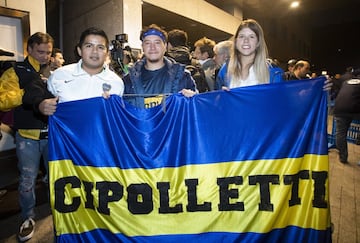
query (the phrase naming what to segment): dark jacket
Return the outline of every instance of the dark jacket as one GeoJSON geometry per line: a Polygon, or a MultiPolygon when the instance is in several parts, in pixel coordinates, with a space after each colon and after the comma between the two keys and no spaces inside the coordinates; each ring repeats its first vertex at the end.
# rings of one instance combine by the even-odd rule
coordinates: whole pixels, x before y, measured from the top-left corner
{"type": "MultiPolygon", "coordinates": [[[[165,86],[163,90],[158,90],[157,94],[172,94],[177,93],[183,89],[190,89],[194,91],[196,90],[196,86],[189,72],[185,70],[185,66],[179,63],[175,63],[168,58],[164,57],[164,61],[166,69],[166,78],[168,81],[165,86]]],[[[146,62],[146,58],[144,58],[136,62],[134,66],[129,69],[129,74],[124,77],[123,79],[125,87],[123,99],[137,107],[144,108],[144,95],[146,95],[143,88],[141,76],[143,68],[146,62]]]]}
{"type": "Polygon", "coordinates": [[[191,65],[191,56],[189,48],[184,46],[176,46],[178,47],[174,47],[169,50],[166,55],[170,57],[176,61],[185,65],[191,65]]]}
{"type": "Polygon", "coordinates": [[[339,92],[337,96],[335,101],[334,114],[335,116],[348,117],[352,117],[355,119],[360,119],[360,79],[356,78],[352,78],[354,79],[348,79],[343,81],[339,92]]]}
{"type": "MultiPolygon", "coordinates": [[[[42,115],[39,111],[33,109],[34,106],[30,96],[27,94],[24,94],[23,99],[23,104],[19,106],[14,109],[14,129],[43,129],[47,127],[47,116],[42,115]]],[[[26,93],[33,83],[34,82],[42,83],[42,87],[40,86],[43,91],[47,90],[46,83],[43,82],[40,75],[42,75],[45,77],[49,77],[50,73],[50,69],[48,65],[42,67],[38,73],[29,61],[27,57],[23,62],[16,63],[14,67],[15,72],[19,79],[19,84],[21,89],[24,89],[25,93],[26,93]]]]}
{"type": "Polygon", "coordinates": [[[333,85],[332,85],[330,93],[330,96],[331,100],[335,100],[341,88],[343,82],[352,78],[352,73],[348,72],[344,73],[346,74],[341,75],[341,77],[337,79],[338,78],[333,78],[331,81],[333,85]]]}
{"type": "Polygon", "coordinates": [[[190,71],[191,75],[195,82],[197,88],[200,93],[206,92],[210,90],[209,84],[208,84],[204,69],[202,67],[199,62],[195,59],[191,57],[190,51],[188,47],[184,46],[178,46],[170,49],[166,54],[169,57],[179,63],[186,65],[186,70],[190,71]]]}

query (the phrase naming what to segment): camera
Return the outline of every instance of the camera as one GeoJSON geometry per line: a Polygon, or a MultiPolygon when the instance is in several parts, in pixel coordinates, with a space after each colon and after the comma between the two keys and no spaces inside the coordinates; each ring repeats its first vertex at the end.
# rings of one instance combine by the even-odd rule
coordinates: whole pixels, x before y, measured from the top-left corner
{"type": "Polygon", "coordinates": [[[110,48],[112,63],[111,61],[111,66],[112,68],[117,74],[122,75],[124,74],[124,69],[123,71],[124,66],[123,62],[124,58],[124,43],[128,43],[128,35],[123,33],[124,34],[118,34],[116,35],[114,40],[111,40],[110,48]]]}

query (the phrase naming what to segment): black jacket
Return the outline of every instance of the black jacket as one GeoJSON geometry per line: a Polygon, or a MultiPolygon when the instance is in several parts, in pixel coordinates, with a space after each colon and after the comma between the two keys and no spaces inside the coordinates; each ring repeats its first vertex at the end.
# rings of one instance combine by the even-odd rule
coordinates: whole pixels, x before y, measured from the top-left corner
{"type": "Polygon", "coordinates": [[[354,117],[354,120],[356,117],[356,119],[360,118],[360,79],[356,78],[352,78],[354,79],[348,79],[342,82],[342,85],[338,94],[335,101],[334,114],[336,116],[354,117]]]}
{"type": "Polygon", "coordinates": [[[38,110],[37,105],[35,105],[34,100],[36,96],[40,96],[45,99],[44,94],[48,92],[47,89],[46,83],[43,82],[40,75],[46,77],[50,77],[50,69],[48,65],[42,67],[38,73],[29,61],[27,57],[23,62],[19,62],[14,65],[14,69],[19,79],[20,88],[24,89],[25,93],[23,97],[23,104],[19,106],[14,109],[14,129],[43,129],[47,127],[47,116],[42,115],[38,110]],[[40,85],[34,85],[35,83],[40,85]]]}
{"type": "Polygon", "coordinates": [[[191,65],[191,56],[189,48],[184,46],[176,46],[178,47],[174,47],[167,52],[166,54],[167,56],[172,58],[177,62],[181,63],[185,65],[191,65]]]}

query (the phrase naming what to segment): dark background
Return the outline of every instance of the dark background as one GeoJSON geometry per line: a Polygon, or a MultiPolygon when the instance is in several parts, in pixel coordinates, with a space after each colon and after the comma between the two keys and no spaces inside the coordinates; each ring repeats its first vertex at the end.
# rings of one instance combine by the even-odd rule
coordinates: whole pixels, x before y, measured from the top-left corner
{"type": "MultiPolygon", "coordinates": [[[[235,5],[239,6],[243,11],[243,18],[257,18],[253,16],[258,16],[269,19],[270,23],[278,21],[289,22],[296,22],[300,27],[291,25],[286,27],[299,38],[310,35],[309,55],[305,55],[301,51],[297,55],[289,51],[287,57],[279,53],[284,52],[282,44],[282,40],[274,40],[281,43],[276,43],[267,36],[269,50],[272,57],[282,56],[279,60],[283,68],[286,68],[286,61],[292,58],[301,58],[304,56],[310,61],[312,71],[319,73],[323,70],[327,70],[329,74],[343,73],[347,67],[352,66],[356,68],[360,67],[360,0],[299,0],[301,6],[294,11],[289,11],[289,7],[290,0],[208,0],[206,1],[222,9],[230,9],[235,5]]],[[[180,28],[186,31],[189,36],[189,44],[191,47],[196,40],[206,36],[216,41],[224,40],[232,36],[209,26],[205,25],[164,10],[144,2],[142,20],[144,25],[155,23],[161,26],[167,31],[176,28],[180,28]]],[[[46,0],[47,14],[47,30],[57,41],[59,37],[59,15],[58,8],[60,0],[46,0]]],[[[297,39],[298,42],[302,41],[297,39]]]]}

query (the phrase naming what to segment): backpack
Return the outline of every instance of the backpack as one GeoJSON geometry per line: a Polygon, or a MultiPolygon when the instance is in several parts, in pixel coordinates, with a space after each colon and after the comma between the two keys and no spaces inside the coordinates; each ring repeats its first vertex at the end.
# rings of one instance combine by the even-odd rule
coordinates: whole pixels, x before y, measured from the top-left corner
{"type": "Polygon", "coordinates": [[[205,73],[200,64],[195,64],[195,63],[192,65],[186,65],[186,70],[188,70],[191,74],[192,78],[193,78],[196,84],[197,89],[199,92],[200,93],[206,92],[210,90],[207,82],[206,79],[205,73]]]}

